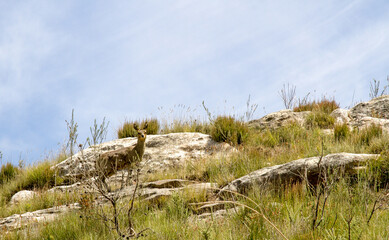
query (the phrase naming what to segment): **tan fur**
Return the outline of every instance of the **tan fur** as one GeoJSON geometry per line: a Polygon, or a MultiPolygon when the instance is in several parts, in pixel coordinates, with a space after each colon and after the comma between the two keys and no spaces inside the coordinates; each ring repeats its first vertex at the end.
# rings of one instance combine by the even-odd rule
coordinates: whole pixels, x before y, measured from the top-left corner
{"type": "Polygon", "coordinates": [[[113,174],[117,171],[126,168],[131,171],[142,159],[144,153],[146,136],[147,122],[141,131],[135,123],[134,128],[138,133],[138,139],[136,145],[116,150],[102,154],[96,163],[96,170],[100,178],[105,185],[105,179],[113,174]]]}

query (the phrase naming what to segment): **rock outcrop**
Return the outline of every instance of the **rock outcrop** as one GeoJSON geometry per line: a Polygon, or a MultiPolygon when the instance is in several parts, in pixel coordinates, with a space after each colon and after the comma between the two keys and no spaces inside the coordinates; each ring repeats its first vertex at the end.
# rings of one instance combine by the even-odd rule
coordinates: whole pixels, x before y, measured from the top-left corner
{"type": "Polygon", "coordinates": [[[284,126],[293,122],[295,122],[303,126],[305,122],[305,117],[310,113],[309,111],[299,112],[294,112],[289,109],[285,109],[287,110],[282,110],[278,112],[272,113],[269,114],[259,119],[255,120],[253,120],[248,123],[250,127],[257,129],[263,130],[264,129],[273,129],[278,128],[284,126]]]}
{"type": "MultiPolygon", "coordinates": [[[[141,165],[145,171],[151,172],[182,166],[188,161],[210,156],[217,153],[223,154],[233,150],[231,146],[225,143],[218,143],[212,140],[209,135],[198,133],[172,133],[164,135],[149,135],[146,140],[146,148],[141,165]]],[[[94,167],[95,160],[100,154],[121,148],[130,146],[136,144],[137,138],[126,138],[124,139],[119,139],[104,143],[100,145],[87,148],[53,167],[58,173],[62,177],[66,179],[79,179],[85,176],[85,172],[92,172],[95,168],[94,167]]]]}
{"type": "Polygon", "coordinates": [[[374,124],[382,127],[384,131],[389,132],[389,95],[384,95],[366,102],[363,102],[358,104],[349,110],[349,116],[351,117],[351,121],[348,124],[353,127],[362,128],[374,124]]]}
{"type": "MultiPolygon", "coordinates": [[[[284,164],[267,167],[254,171],[249,174],[235,180],[230,183],[221,190],[228,190],[241,193],[245,193],[254,186],[268,186],[281,183],[290,183],[302,181],[306,177],[308,181],[315,181],[319,172],[319,167],[318,163],[321,157],[313,157],[309,158],[299,159],[284,164]]],[[[370,159],[376,159],[380,155],[372,154],[336,153],[338,154],[330,154],[323,157],[319,165],[328,169],[340,169],[347,172],[370,159]]]]}
{"type": "Polygon", "coordinates": [[[389,119],[389,95],[385,95],[378,97],[371,100],[367,102],[363,102],[358,104],[351,109],[350,110],[350,114],[351,118],[356,119],[364,117],[369,117],[378,118],[389,119]]]}
{"type": "MultiPolygon", "coordinates": [[[[363,128],[374,124],[382,127],[384,131],[389,132],[389,95],[384,95],[366,102],[363,102],[358,104],[349,110],[340,108],[336,109],[330,114],[335,120],[335,124],[346,124],[351,128],[363,128]]],[[[281,127],[291,123],[291,122],[295,122],[304,127],[306,121],[306,117],[311,111],[299,112],[294,112],[288,109],[269,114],[259,119],[250,121],[249,126],[259,130],[268,129],[273,129],[281,127]]]]}

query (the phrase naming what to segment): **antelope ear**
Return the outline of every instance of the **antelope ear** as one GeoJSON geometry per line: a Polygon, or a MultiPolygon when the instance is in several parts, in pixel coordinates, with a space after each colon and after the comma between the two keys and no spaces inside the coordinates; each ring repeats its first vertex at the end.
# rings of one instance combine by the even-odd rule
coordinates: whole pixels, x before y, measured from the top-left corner
{"type": "Polygon", "coordinates": [[[137,124],[137,122],[136,124],[135,122],[133,126],[136,131],[140,130],[139,129],[139,128],[137,124]]]}
{"type": "Polygon", "coordinates": [[[147,121],[144,125],[144,128],[142,129],[147,129],[148,125],[147,121]]]}

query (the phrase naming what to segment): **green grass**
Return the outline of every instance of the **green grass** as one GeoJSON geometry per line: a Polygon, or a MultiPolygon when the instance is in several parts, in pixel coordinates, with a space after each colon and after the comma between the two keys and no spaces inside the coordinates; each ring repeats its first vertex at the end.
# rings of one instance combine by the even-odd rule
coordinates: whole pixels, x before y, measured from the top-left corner
{"type": "Polygon", "coordinates": [[[212,123],[210,136],[217,142],[225,142],[229,143],[233,145],[242,144],[247,138],[249,130],[247,124],[242,121],[237,120],[231,116],[218,116],[212,123]]]}
{"type": "Polygon", "coordinates": [[[14,178],[9,180],[5,183],[0,185],[0,207],[4,206],[11,198],[14,194],[21,190],[41,190],[50,188],[54,186],[62,183],[64,181],[60,177],[56,176],[54,171],[50,169],[53,164],[66,159],[66,155],[60,153],[56,158],[50,161],[48,160],[41,162],[27,168],[19,169],[17,173],[14,178]]]}
{"type": "Polygon", "coordinates": [[[154,118],[150,118],[152,119],[145,119],[141,121],[125,121],[125,123],[120,126],[117,132],[117,137],[119,138],[136,137],[138,136],[138,132],[134,129],[134,124],[136,124],[142,129],[143,129],[146,122],[148,123],[147,132],[147,134],[151,135],[158,134],[160,129],[160,125],[158,120],[154,118]]]}
{"type": "Polygon", "coordinates": [[[79,201],[79,196],[75,193],[66,193],[52,192],[52,193],[45,191],[37,191],[36,196],[29,200],[21,202],[17,204],[11,205],[6,205],[0,206],[0,218],[6,217],[15,214],[20,214],[28,212],[32,212],[37,210],[49,208],[56,206],[64,205],[73,203],[79,201]]]}
{"type": "Polygon", "coordinates": [[[10,163],[4,164],[6,165],[1,166],[0,173],[0,185],[4,184],[13,179],[17,174],[19,170],[18,167],[14,166],[10,163]]]}

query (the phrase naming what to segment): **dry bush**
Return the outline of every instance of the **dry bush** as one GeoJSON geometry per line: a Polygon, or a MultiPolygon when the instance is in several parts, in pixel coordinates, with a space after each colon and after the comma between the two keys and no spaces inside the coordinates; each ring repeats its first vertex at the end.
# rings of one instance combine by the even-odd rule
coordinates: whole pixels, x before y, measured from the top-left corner
{"type": "Polygon", "coordinates": [[[324,113],[329,114],[336,109],[339,108],[339,104],[333,99],[328,99],[325,97],[321,97],[323,98],[319,101],[314,100],[309,102],[299,102],[299,103],[293,110],[294,112],[311,111],[323,112],[324,113]]]}

